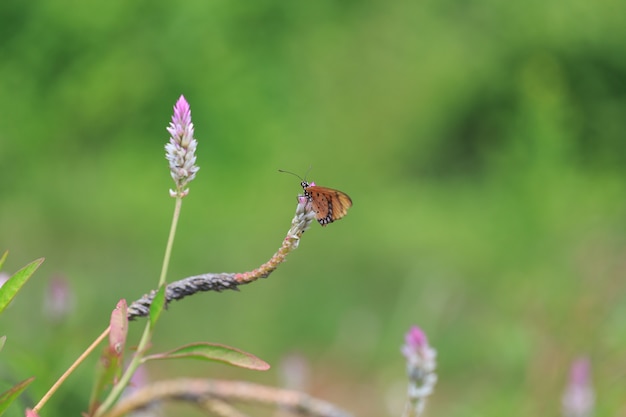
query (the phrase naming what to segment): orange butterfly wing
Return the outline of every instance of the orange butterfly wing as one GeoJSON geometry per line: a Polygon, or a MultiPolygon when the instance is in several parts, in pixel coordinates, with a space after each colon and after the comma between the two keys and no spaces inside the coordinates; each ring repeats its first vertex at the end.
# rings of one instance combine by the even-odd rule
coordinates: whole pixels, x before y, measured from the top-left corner
{"type": "Polygon", "coordinates": [[[305,194],[311,201],[313,210],[316,212],[316,218],[321,225],[324,226],[342,218],[347,214],[347,210],[352,206],[352,200],[346,193],[330,188],[318,186],[309,186],[306,182],[303,186],[305,194]]]}

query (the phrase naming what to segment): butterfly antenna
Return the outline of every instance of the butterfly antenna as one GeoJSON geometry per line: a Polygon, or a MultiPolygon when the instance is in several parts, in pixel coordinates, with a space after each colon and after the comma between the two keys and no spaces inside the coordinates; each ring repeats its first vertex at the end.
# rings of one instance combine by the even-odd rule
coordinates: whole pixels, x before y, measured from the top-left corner
{"type": "Polygon", "coordinates": [[[295,176],[301,180],[302,181],[306,181],[303,178],[296,174],[292,172],[284,170],[279,169],[278,171],[282,173],[287,173],[295,176]]]}
{"type": "Polygon", "coordinates": [[[304,181],[306,182],[306,177],[307,179],[308,174],[311,170],[312,169],[312,165],[311,164],[305,173],[304,181]]]}

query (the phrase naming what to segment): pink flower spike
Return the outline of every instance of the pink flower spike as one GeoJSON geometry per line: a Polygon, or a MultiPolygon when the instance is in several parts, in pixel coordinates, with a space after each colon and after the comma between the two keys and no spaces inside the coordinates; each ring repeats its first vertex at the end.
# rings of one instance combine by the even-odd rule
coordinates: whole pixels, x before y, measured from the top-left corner
{"type": "Polygon", "coordinates": [[[197,142],[194,137],[194,126],[191,120],[191,114],[190,107],[182,94],[175,105],[172,120],[167,128],[170,138],[169,143],[165,144],[166,158],[169,161],[170,173],[176,184],[176,190],[170,190],[170,196],[181,198],[188,194],[187,184],[194,179],[199,167],[195,164],[196,160],[195,151],[197,146],[197,142]]]}
{"type": "Polygon", "coordinates": [[[433,393],[437,378],[435,371],[436,367],[436,351],[428,345],[428,340],[425,333],[418,326],[412,326],[405,336],[405,343],[401,349],[403,356],[407,359],[406,368],[409,381],[408,386],[408,397],[403,417],[414,416],[420,416],[424,410],[427,397],[433,393]]]}
{"type": "Polygon", "coordinates": [[[590,371],[590,360],[584,356],[575,360],[571,366],[569,380],[562,398],[562,408],[564,417],[588,417],[593,415],[595,397],[591,382],[590,371]]]}

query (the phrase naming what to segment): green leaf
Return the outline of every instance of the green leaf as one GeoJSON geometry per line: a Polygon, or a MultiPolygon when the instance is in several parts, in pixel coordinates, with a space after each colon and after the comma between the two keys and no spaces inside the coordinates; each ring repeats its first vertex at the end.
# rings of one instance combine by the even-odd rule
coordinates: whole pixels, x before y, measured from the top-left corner
{"type": "Polygon", "coordinates": [[[165,303],[165,294],[166,284],[163,284],[158,290],[155,295],[151,304],[149,313],[150,317],[150,322],[151,328],[155,328],[154,327],[163,310],[165,303]]]}
{"type": "Polygon", "coordinates": [[[30,377],[14,386],[1,394],[0,395],[0,415],[2,415],[10,405],[28,386],[36,378],[30,377]]]}
{"type": "Polygon", "coordinates": [[[192,343],[194,344],[185,345],[167,352],[148,356],[143,359],[144,361],[153,360],[168,359],[187,358],[221,362],[227,364],[243,368],[255,370],[268,370],[271,366],[261,359],[251,354],[229,346],[205,342],[192,343]]]}
{"type": "Polygon", "coordinates": [[[5,251],[0,259],[0,269],[1,271],[4,265],[5,260],[6,260],[8,255],[8,251],[5,251]]]}
{"type": "Polygon", "coordinates": [[[18,271],[4,283],[4,284],[0,289],[0,313],[5,309],[21,288],[43,262],[45,258],[40,258],[30,263],[18,271]]]}
{"type": "Polygon", "coordinates": [[[1,352],[5,344],[6,340],[6,335],[4,335],[0,337],[0,350],[1,352]]]}

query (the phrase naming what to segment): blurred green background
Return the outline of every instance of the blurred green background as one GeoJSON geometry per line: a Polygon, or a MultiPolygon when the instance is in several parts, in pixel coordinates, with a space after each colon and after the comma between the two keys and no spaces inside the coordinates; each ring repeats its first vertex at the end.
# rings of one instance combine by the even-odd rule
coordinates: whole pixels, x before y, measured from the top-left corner
{"type": "MultiPolygon", "coordinates": [[[[276,170],[293,170],[320,184],[348,192],[355,204],[344,220],[323,229],[314,224],[299,247],[270,278],[242,288],[242,292],[204,293],[173,304],[156,330],[155,351],[202,340],[226,343],[254,353],[274,365],[263,374],[211,364],[159,363],[147,368],[152,379],[186,375],[252,380],[282,387],[285,357],[306,365],[304,390],[362,416],[399,415],[405,390],[404,361],[398,350],[411,323],[421,326],[438,352],[438,386],[426,409],[429,416],[557,416],[570,364],[578,355],[589,355],[598,402],[597,415],[624,415],[626,392],[626,24],[626,3],[614,0],[530,1],[283,1],[93,2],[8,0],[0,3],[0,247],[10,252],[5,270],[12,272],[41,255],[47,260],[0,320],[0,333],[9,337],[0,358],[3,385],[35,374],[37,379],[21,405],[37,400],[77,355],[102,331],[118,299],[134,300],[156,285],[174,203],[164,150],[172,106],[182,93],[189,101],[196,129],[200,170],[184,203],[168,280],[201,273],[251,270],[269,258],[282,242],[295,208],[300,181],[276,170]],[[51,278],[65,277],[74,293],[73,311],[65,321],[52,323],[42,307],[51,278]]],[[[46,408],[44,415],[76,415],[86,407],[95,357],[79,370],[46,408]]],[[[131,325],[131,344],[136,343],[141,323],[131,325]]],[[[199,415],[187,406],[176,412],[199,415]]]]}

